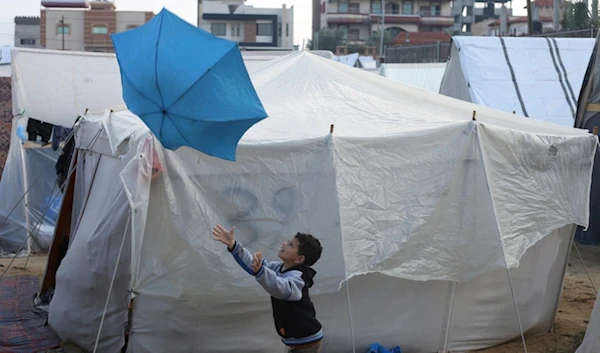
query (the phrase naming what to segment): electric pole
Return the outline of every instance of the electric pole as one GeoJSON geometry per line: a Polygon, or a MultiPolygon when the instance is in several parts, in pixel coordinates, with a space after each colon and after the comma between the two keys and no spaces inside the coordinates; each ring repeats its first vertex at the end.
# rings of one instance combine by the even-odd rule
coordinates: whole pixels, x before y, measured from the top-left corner
{"type": "Polygon", "coordinates": [[[381,0],[381,26],[380,47],[380,61],[383,61],[384,53],[383,54],[384,47],[384,43],[385,23],[385,0],[381,0]]]}
{"type": "Polygon", "coordinates": [[[528,33],[529,35],[533,34],[532,12],[532,7],[531,0],[527,0],[527,17],[528,29],[528,33]]]}
{"type": "Polygon", "coordinates": [[[61,26],[62,42],[62,49],[64,52],[65,48],[65,41],[64,43],[65,37],[64,38],[65,34],[64,18],[64,14],[61,18],[60,22],[61,26]]]}

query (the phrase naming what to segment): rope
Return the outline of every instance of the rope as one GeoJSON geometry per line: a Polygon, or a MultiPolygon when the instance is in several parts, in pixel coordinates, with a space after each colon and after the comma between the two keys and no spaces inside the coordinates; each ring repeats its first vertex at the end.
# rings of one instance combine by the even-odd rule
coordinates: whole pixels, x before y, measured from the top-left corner
{"type": "Polygon", "coordinates": [[[587,275],[589,279],[591,284],[592,284],[592,288],[597,296],[598,296],[598,293],[595,286],[591,276],[586,266],[582,256],[575,242],[573,240],[573,246],[574,246],[582,263],[584,270],[587,275]]]}
{"type": "Polygon", "coordinates": [[[100,324],[95,343],[93,353],[96,353],[105,317],[108,307],[113,286],[115,280],[120,259],[125,241],[128,228],[131,217],[131,209],[128,215],[126,226],[124,230],[120,247],[115,266],[109,287],[109,288],[104,308],[102,315],[100,324]]]}
{"type": "MultiPolygon", "coordinates": [[[[12,259],[0,278],[0,284],[10,268],[17,257],[15,255],[12,259]]],[[[94,145],[103,129],[101,128],[92,139],[88,145],[87,149],[94,145]]],[[[73,168],[68,174],[65,180],[61,186],[61,190],[64,185],[65,185],[76,168],[77,163],[73,168]]],[[[30,232],[19,248],[17,254],[21,251],[32,235],[30,232]]],[[[58,195],[57,193],[50,201],[49,205],[51,205],[58,195]]],[[[41,222],[45,214],[45,212],[40,218],[38,222],[41,222]]]]}

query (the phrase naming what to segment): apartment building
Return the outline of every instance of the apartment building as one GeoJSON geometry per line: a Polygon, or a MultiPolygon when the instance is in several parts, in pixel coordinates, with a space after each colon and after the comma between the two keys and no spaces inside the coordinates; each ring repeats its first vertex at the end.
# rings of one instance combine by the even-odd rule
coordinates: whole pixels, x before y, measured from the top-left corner
{"type": "Polygon", "coordinates": [[[382,9],[382,0],[321,0],[319,6],[312,11],[318,11],[320,15],[313,14],[313,21],[319,21],[318,25],[313,22],[313,28],[326,29],[343,29],[347,34],[347,43],[359,45],[365,44],[373,32],[381,31],[382,26],[386,30],[392,29],[396,32],[441,32],[453,26],[454,20],[451,14],[452,2],[448,0],[385,0],[385,9],[382,9]]]}
{"type": "Polygon", "coordinates": [[[145,12],[137,11],[117,11],[114,1],[106,0],[91,1],[77,0],[55,0],[51,1],[43,1],[40,19],[40,42],[41,46],[48,49],[82,51],[103,52],[115,52],[109,34],[125,31],[142,25],[153,18],[154,13],[150,11],[145,12]]]}
{"type": "Polygon", "coordinates": [[[38,48],[42,48],[40,41],[40,17],[31,17],[17,16],[14,21],[15,25],[14,40],[14,46],[17,47],[38,48]]]}
{"type": "Polygon", "coordinates": [[[280,8],[262,8],[246,5],[243,0],[198,0],[198,26],[214,35],[239,43],[241,49],[293,50],[294,46],[293,37],[294,33],[293,22],[293,6],[288,8],[284,5],[280,8]]]}

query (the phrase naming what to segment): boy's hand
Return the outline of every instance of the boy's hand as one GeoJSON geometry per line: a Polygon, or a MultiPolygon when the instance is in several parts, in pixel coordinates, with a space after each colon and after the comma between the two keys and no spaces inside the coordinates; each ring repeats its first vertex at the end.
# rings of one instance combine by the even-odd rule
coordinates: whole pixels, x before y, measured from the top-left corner
{"type": "Polygon", "coordinates": [[[230,231],[225,230],[221,225],[217,224],[213,229],[212,234],[213,234],[213,238],[215,241],[219,241],[226,245],[227,245],[228,249],[231,249],[235,244],[234,233],[235,227],[232,227],[230,231]]]}
{"type": "Polygon", "coordinates": [[[262,266],[262,262],[263,258],[261,252],[258,252],[253,255],[253,259],[252,268],[254,272],[254,273],[258,273],[262,266]]]}

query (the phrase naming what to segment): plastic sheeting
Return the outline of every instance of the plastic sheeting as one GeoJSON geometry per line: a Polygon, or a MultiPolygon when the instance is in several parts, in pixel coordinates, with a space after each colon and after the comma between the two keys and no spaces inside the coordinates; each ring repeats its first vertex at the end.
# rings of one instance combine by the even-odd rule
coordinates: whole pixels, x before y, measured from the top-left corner
{"type": "Polygon", "coordinates": [[[441,85],[440,92],[445,95],[504,111],[565,126],[572,127],[578,98],[586,68],[590,58],[595,39],[583,38],[523,38],[501,37],[453,37],[450,61],[441,85]]]}
{"type": "Polygon", "coordinates": [[[587,197],[597,138],[582,131],[524,119],[419,90],[306,53],[296,53],[252,74],[253,83],[271,116],[250,129],[239,144],[237,163],[215,159],[184,147],[175,151],[162,149],[138,118],[127,111],[86,116],[77,135],[77,147],[91,150],[88,174],[78,176],[77,190],[90,196],[76,195],[74,214],[79,219],[71,246],[57,273],[57,287],[50,306],[49,324],[63,337],[91,351],[107,294],[106,289],[115,266],[121,237],[127,235],[101,338],[101,351],[118,351],[122,345],[122,328],[128,299],[133,297],[132,330],[127,351],[214,352],[279,352],[282,348],[273,327],[268,297],[210,235],[211,226],[218,222],[237,227],[237,239],[252,251],[260,250],[271,260],[282,242],[299,231],[312,232],[323,241],[324,253],[317,265],[316,285],[311,292],[324,327],[326,352],[366,351],[374,340],[386,346],[400,345],[408,352],[429,352],[483,348],[515,338],[520,334],[514,309],[515,301],[525,330],[531,334],[546,332],[552,324],[575,224],[587,225],[587,197]],[[509,289],[507,267],[511,274],[515,299],[509,289]],[[472,121],[472,110],[477,109],[477,121],[472,121]],[[100,139],[91,143],[100,130],[100,139]]]}
{"type": "Polygon", "coordinates": [[[58,210],[62,196],[57,184],[54,168],[58,155],[50,146],[44,146],[21,139],[17,133],[18,127],[25,128],[26,118],[14,117],[8,156],[0,183],[0,239],[0,255],[31,251],[35,252],[48,249],[51,243],[58,210]]]}
{"type": "Polygon", "coordinates": [[[396,81],[429,91],[437,93],[439,92],[443,76],[446,69],[446,63],[428,63],[422,64],[382,64],[379,71],[380,75],[396,81]]]}
{"type": "Polygon", "coordinates": [[[586,333],[583,341],[575,353],[596,353],[600,352],[600,296],[598,296],[595,303],[594,308],[591,315],[586,333]]]}

